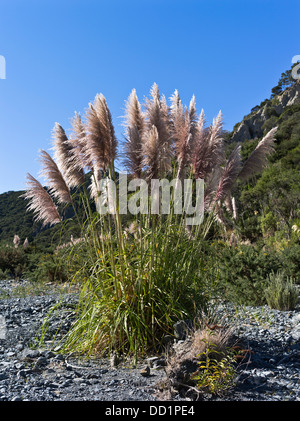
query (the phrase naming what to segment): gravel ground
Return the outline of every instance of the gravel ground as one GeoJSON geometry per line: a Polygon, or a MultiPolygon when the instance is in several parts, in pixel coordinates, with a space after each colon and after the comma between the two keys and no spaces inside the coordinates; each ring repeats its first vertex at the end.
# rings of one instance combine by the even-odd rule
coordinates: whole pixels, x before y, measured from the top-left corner
{"type": "MultiPolygon", "coordinates": [[[[156,384],[166,376],[159,361],[146,359],[138,363],[136,367],[123,363],[114,367],[108,359],[77,360],[73,355],[63,356],[49,346],[37,349],[33,347],[34,341],[44,319],[54,304],[61,302],[59,309],[49,318],[49,335],[54,334],[62,323],[66,332],[73,319],[76,295],[61,295],[53,293],[42,296],[28,296],[24,298],[15,298],[11,295],[12,281],[0,281],[0,293],[4,298],[0,299],[0,401],[158,401],[156,384]],[[145,372],[145,367],[150,367],[150,372],[145,372]]],[[[277,311],[264,307],[243,307],[238,309],[233,306],[220,306],[218,310],[226,322],[232,326],[235,334],[251,351],[250,359],[243,363],[239,369],[236,387],[230,394],[222,398],[223,401],[300,401],[300,305],[293,311],[277,311]]],[[[202,397],[206,401],[221,400],[207,394],[202,397]]],[[[175,395],[174,401],[185,400],[175,395]]]]}

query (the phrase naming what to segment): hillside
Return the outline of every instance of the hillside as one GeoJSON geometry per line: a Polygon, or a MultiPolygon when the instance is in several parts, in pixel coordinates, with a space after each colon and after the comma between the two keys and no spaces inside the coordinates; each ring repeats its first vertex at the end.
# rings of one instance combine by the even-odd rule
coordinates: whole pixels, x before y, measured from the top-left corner
{"type": "Polygon", "coordinates": [[[20,197],[24,192],[22,191],[10,191],[0,195],[0,239],[1,243],[7,243],[11,244],[15,234],[19,235],[22,243],[27,237],[30,242],[41,229],[41,224],[34,223],[32,212],[25,212],[25,203],[24,199],[20,197]]]}
{"type": "MultiPolygon", "coordinates": [[[[70,219],[68,224],[69,230],[61,232],[61,228],[60,225],[52,227],[47,226],[43,227],[41,223],[34,220],[32,212],[26,210],[27,203],[22,196],[25,192],[23,191],[11,191],[0,195],[0,245],[13,244],[13,239],[15,234],[20,237],[20,244],[23,244],[26,238],[27,238],[30,244],[41,249],[50,249],[60,241],[64,240],[69,241],[71,233],[75,236],[78,235],[76,224],[70,219]]],[[[69,219],[73,216],[69,210],[64,211],[65,219],[69,219]]]]}
{"type": "MultiPolygon", "coordinates": [[[[261,138],[273,127],[277,127],[275,150],[269,160],[269,166],[259,175],[246,184],[240,183],[235,193],[237,199],[239,211],[239,224],[241,232],[244,238],[253,241],[263,238],[266,243],[271,237],[274,242],[287,242],[295,235],[295,231],[299,232],[300,222],[299,206],[300,200],[300,81],[290,81],[290,85],[277,95],[272,95],[258,106],[254,107],[249,115],[244,117],[243,121],[235,125],[233,132],[228,135],[229,151],[237,143],[242,144],[242,153],[245,160],[256,146],[261,138]]],[[[278,91],[276,86],[271,92],[278,91]]],[[[277,85],[281,85],[282,77],[277,85]]]]}

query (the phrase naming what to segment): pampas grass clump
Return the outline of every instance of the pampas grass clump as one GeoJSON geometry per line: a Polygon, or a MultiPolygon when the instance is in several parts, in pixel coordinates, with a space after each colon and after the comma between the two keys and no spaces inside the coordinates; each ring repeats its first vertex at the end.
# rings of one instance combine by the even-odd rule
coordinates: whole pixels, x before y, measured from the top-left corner
{"type": "Polygon", "coordinates": [[[210,125],[206,128],[204,110],[198,116],[194,95],[188,107],[184,107],[177,90],[170,99],[170,106],[155,83],[143,104],[139,102],[136,91],[132,91],[125,104],[124,140],[121,144],[116,136],[111,114],[105,97],[99,93],[89,105],[83,117],[77,112],[71,121],[71,132],[69,137],[59,123],[55,124],[53,131],[53,157],[44,150],[40,152],[42,175],[46,181],[47,188],[28,173],[25,198],[29,201],[28,208],[34,212],[35,218],[45,224],[53,225],[63,222],[59,210],[64,206],[74,206],[72,192],[77,189],[85,214],[84,222],[80,220],[74,210],[85,241],[76,245],[77,252],[83,244],[88,253],[88,258],[74,276],[73,281],[81,282],[82,287],[76,321],[64,341],[64,349],[90,353],[119,352],[137,354],[160,348],[165,336],[172,333],[174,324],[177,320],[189,318],[194,319],[207,305],[212,284],[216,278],[215,274],[205,275],[202,269],[204,256],[201,244],[213,222],[217,222],[225,226],[224,209],[231,210],[236,215],[235,203],[231,193],[237,179],[250,177],[265,166],[267,157],[271,152],[276,130],[272,129],[260,143],[246,162],[242,164],[240,146],[236,147],[227,160],[224,153],[223,120],[221,111],[210,125]],[[202,224],[186,229],[186,214],[175,215],[172,207],[169,215],[152,215],[150,211],[146,214],[131,215],[130,226],[120,211],[117,195],[113,214],[94,214],[91,205],[94,200],[99,205],[101,179],[111,179],[118,185],[116,170],[116,161],[125,165],[131,178],[142,178],[149,182],[156,178],[203,179],[205,184],[205,218],[202,224]]]}

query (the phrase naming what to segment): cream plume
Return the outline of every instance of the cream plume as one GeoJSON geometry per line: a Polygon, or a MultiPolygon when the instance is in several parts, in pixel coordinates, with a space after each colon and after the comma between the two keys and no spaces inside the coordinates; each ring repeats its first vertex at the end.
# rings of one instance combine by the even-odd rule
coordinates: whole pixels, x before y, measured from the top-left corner
{"type": "Polygon", "coordinates": [[[97,94],[95,98],[94,103],[89,105],[89,109],[87,112],[87,145],[86,158],[92,161],[93,169],[96,171],[106,170],[114,160],[116,158],[117,146],[117,142],[110,112],[107,105],[105,98],[102,94],[97,94]]]}
{"type": "Polygon", "coordinates": [[[138,100],[135,89],[131,93],[126,103],[125,130],[125,136],[126,140],[124,146],[124,154],[125,156],[124,163],[128,170],[132,173],[135,178],[140,178],[142,169],[142,162],[143,158],[142,154],[144,127],[145,129],[144,117],[142,111],[141,106],[138,100]]]}
{"type": "Polygon", "coordinates": [[[88,155],[88,149],[86,135],[86,128],[84,123],[79,113],[75,112],[75,116],[71,119],[72,131],[70,137],[70,141],[73,146],[75,150],[76,162],[77,167],[82,169],[86,168],[91,171],[92,167],[92,163],[88,155]]]}
{"type": "Polygon", "coordinates": [[[57,208],[52,199],[49,193],[44,188],[39,181],[35,179],[32,175],[28,173],[27,176],[27,188],[25,194],[21,196],[30,201],[27,207],[27,211],[32,211],[34,214],[34,220],[43,222],[43,226],[48,224],[53,225],[61,222],[61,218],[58,212],[57,208]]]}
{"type": "Polygon", "coordinates": [[[56,123],[53,130],[54,155],[54,159],[57,165],[61,172],[64,176],[67,183],[69,187],[75,187],[83,184],[84,180],[84,173],[82,168],[80,167],[78,158],[77,145],[70,141],[67,136],[64,130],[60,124],[56,123]]]}
{"type": "Polygon", "coordinates": [[[246,180],[252,176],[260,172],[267,166],[268,162],[268,156],[274,151],[274,147],[275,135],[278,127],[275,127],[270,130],[263,138],[258,144],[254,150],[244,164],[240,173],[239,178],[246,180]]]}
{"type": "Polygon", "coordinates": [[[154,179],[158,179],[160,171],[159,152],[159,138],[157,129],[154,124],[151,129],[147,131],[144,142],[143,147],[143,153],[144,157],[143,160],[143,164],[146,168],[147,179],[149,180],[154,179]]]}
{"type": "Polygon", "coordinates": [[[159,173],[167,174],[170,170],[172,165],[172,157],[171,138],[169,122],[169,111],[165,97],[161,97],[159,91],[157,84],[154,84],[150,90],[151,97],[150,99],[146,98],[145,105],[145,109],[146,129],[144,137],[146,139],[143,146],[143,152],[149,156],[152,154],[152,151],[147,152],[147,145],[149,145],[153,142],[149,142],[149,137],[154,139],[156,135],[153,130],[153,126],[156,126],[157,136],[157,166],[159,173]]]}
{"type": "Polygon", "coordinates": [[[71,203],[72,201],[69,188],[66,183],[62,174],[57,165],[50,155],[44,150],[40,150],[40,159],[43,168],[41,172],[41,176],[46,178],[49,183],[50,190],[50,194],[57,199],[59,203],[71,203]]]}
{"type": "Polygon", "coordinates": [[[199,118],[195,135],[195,145],[193,157],[193,169],[195,177],[196,178],[206,179],[212,171],[223,163],[225,158],[222,134],[222,113],[220,112],[208,129],[204,129],[204,113],[202,112],[199,118]]]}
{"type": "Polygon", "coordinates": [[[228,159],[226,164],[222,172],[216,192],[215,201],[221,201],[225,200],[234,184],[240,172],[241,168],[241,146],[237,145],[233,151],[228,159]]]}

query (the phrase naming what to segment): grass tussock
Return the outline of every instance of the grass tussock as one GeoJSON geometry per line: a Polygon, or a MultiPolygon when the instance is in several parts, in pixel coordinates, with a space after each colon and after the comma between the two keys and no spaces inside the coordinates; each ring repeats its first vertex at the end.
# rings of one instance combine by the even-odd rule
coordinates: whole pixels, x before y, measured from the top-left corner
{"type": "MultiPolygon", "coordinates": [[[[176,321],[189,318],[193,320],[207,305],[219,277],[213,268],[204,272],[205,259],[203,244],[209,233],[213,224],[218,224],[226,231],[227,223],[224,213],[227,201],[234,202],[231,193],[243,169],[239,146],[226,158],[224,151],[224,141],[221,111],[209,126],[205,127],[204,112],[197,114],[195,96],[191,100],[189,107],[184,107],[177,91],[172,95],[170,107],[155,83],[150,92],[150,96],[141,105],[134,90],[126,103],[125,128],[125,142],[120,145],[116,137],[111,114],[105,97],[98,93],[82,118],[76,113],[72,123],[72,132],[69,138],[61,126],[56,122],[53,133],[54,159],[45,151],[41,151],[42,173],[49,185],[49,190],[44,189],[38,181],[28,174],[28,188],[25,198],[29,200],[29,209],[34,211],[37,219],[53,225],[63,222],[62,206],[73,207],[74,217],[81,231],[79,237],[86,240],[76,245],[70,253],[78,263],[71,282],[82,285],[76,320],[70,331],[64,339],[64,350],[88,353],[120,352],[136,355],[159,349],[165,336],[171,334],[176,321]],[[155,179],[176,179],[176,186],[183,178],[192,180],[194,188],[199,177],[205,182],[204,209],[203,222],[194,226],[186,224],[189,212],[185,209],[181,213],[174,212],[174,191],[170,197],[170,212],[167,216],[157,212],[152,213],[148,202],[148,213],[139,211],[128,216],[121,211],[120,196],[108,193],[102,197],[100,182],[104,180],[114,182],[119,188],[115,162],[119,157],[130,171],[130,178],[140,177],[148,184],[155,179]],[[79,215],[72,196],[75,187],[79,196],[84,216],[79,215]],[[111,211],[105,214],[99,211],[104,199],[111,211]],[[80,247],[85,247],[84,260],[80,258],[80,247]],[[88,178],[91,183],[82,182],[88,178]]],[[[253,159],[263,164],[270,151],[275,134],[274,129],[255,151],[247,166],[247,175],[258,168],[251,163],[253,159]]]]}
{"type": "Polygon", "coordinates": [[[265,291],[266,300],[270,308],[281,310],[294,310],[298,303],[299,297],[299,292],[296,286],[293,278],[285,276],[284,272],[279,272],[275,273],[273,272],[269,274],[268,281],[268,286],[265,291]]]}
{"type": "Polygon", "coordinates": [[[193,331],[187,339],[174,344],[170,350],[165,370],[166,374],[166,380],[163,386],[161,385],[159,398],[169,399],[176,394],[180,394],[186,397],[193,397],[193,399],[199,399],[202,394],[207,392],[217,395],[222,395],[226,393],[234,386],[234,382],[236,375],[236,361],[234,357],[233,344],[233,336],[231,330],[217,325],[209,327],[201,327],[193,331]]]}

